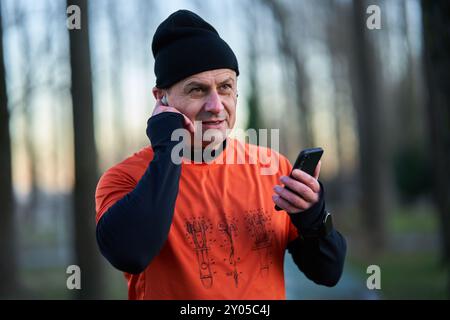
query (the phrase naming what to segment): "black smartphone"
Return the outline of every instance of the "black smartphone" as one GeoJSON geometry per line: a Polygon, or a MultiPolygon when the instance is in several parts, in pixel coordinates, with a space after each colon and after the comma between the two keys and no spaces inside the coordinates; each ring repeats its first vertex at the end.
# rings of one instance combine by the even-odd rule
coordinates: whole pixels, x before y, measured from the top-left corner
{"type": "MultiPolygon", "coordinates": [[[[323,152],[324,152],[322,148],[318,147],[319,148],[310,148],[302,150],[298,156],[293,166],[292,170],[296,169],[299,169],[307,173],[312,176],[313,176],[316,167],[322,156],[323,152]]],[[[275,209],[278,211],[283,210],[275,204],[275,209]]],[[[286,189],[290,189],[287,186],[286,189]]],[[[292,175],[292,171],[291,172],[290,176],[292,175]]]]}

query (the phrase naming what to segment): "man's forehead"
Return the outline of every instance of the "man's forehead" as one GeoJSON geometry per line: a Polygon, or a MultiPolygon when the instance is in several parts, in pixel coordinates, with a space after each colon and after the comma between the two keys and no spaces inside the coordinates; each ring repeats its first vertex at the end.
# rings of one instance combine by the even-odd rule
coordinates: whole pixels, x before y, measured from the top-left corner
{"type": "Polygon", "coordinates": [[[236,80],[236,71],[229,69],[217,69],[215,70],[211,70],[199,73],[191,76],[183,80],[182,83],[183,86],[193,82],[208,83],[219,83],[230,79],[234,81],[236,80]]]}

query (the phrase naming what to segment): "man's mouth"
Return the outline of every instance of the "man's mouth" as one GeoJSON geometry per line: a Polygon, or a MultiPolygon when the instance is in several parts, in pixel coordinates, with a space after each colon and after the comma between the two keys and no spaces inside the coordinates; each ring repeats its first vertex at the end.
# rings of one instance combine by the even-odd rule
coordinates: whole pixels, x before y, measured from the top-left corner
{"type": "Polygon", "coordinates": [[[211,120],[207,121],[202,121],[203,124],[219,124],[223,122],[225,120],[211,120]]]}
{"type": "Polygon", "coordinates": [[[208,128],[220,128],[225,121],[226,120],[209,120],[207,121],[202,121],[202,126],[208,128]]]}

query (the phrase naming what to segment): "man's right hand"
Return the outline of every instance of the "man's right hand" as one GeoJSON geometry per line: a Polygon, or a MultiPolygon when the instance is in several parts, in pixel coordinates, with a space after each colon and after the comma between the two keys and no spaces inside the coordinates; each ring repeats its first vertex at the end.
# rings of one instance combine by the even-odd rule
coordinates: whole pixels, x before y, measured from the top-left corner
{"type": "Polygon", "coordinates": [[[152,116],[165,112],[172,112],[181,114],[184,118],[184,122],[185,128],[189,130],[192,134],[195,131],[194,126],[191,120],[185,115],[175,108],[169,106],[163,105],[160,99],[158,99],[155,106],[153,111],[152,116]]]}

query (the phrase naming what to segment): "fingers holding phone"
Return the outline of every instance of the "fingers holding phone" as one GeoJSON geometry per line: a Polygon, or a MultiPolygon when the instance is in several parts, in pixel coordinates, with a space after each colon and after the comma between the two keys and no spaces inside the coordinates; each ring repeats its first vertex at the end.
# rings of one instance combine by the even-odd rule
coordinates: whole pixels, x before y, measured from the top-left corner
{"type": "Polygon", "coordinates": [[[312,190],[315,192],[319,192],[320,190],[320,185],[318,182],[318,173],[317,176],[312,176],[298,169],[294,169],[291,175],[291,178],[293,178],[297,181],[307,186],[312,190]]]}
{"type": "MultiPolygon", "coordinates": [[[[295,195],[299,195],[302,198],[308,202],[316,202],[318,199],[318,195],[320,191],[320,185],[318,184],[313,186],[304,180],[300,179],[297,179],[295,175],[291,177],[285,176],[280,177],[280,182],[284,185],[284,189],[295,195]]],[[[307,179],[311,179],[317,182],[314,178],[310,176],[311,177],[307,179]]]]}
{"type": "Polygon", "coordinates": [[[321,165],[321,161],[320,159],[315,169],[314,174],[315,175],[313,175],[316,180],[318,180],[320,173],[321,165]]]}
{"type": "Polygon", "coordinates": [[[273,188],[275,194],[272,198],[275,204],[275,210],[284,210],[290,213],[296,213],[307,210],[319,200],[320,196],[320,185],[317,179],[319,178],[321,163],[320,159],[323,153],[321,148],[304,149],[298,156],[291,172],[290,176],[284,176],[280,177],[280,182],[285,186],[278,185],[273,188]]]}
{"type": "MultiPolygon", "coordinates": [[[[279,208],[283,209],[289,213],[296,213],[307,210],[319,201],[320,195],[320,186],[318,186],[317,191],[314,190],[307,185],[295,179],[295,177],[291,177],[283,176],[281,182],[286,186],[276,185],[274,188],[275,195],[272,197],[274,202],[279,208]]],[[[315,180],[313,177],[310,178],[315,180]]]]}

